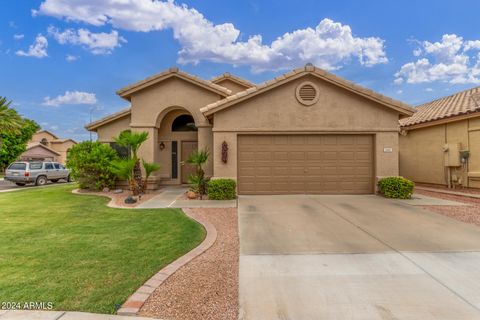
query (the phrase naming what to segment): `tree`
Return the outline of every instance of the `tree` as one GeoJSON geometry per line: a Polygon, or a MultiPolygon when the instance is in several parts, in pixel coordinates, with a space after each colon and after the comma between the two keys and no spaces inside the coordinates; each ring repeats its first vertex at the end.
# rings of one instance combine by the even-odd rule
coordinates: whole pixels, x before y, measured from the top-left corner
{"type": "Polygon", "coordinates": [[[35,121],[27,119],[21,119],[19,128],[15,130],[4,130],[4,127],[0,132],[0,138],[1,142],[0,149],[0,170],[4,170],[9,164],[17,159],[22,153],[26,151],[27,144],[34,134],[40,127],[35,121]]]}
{"type": "Polygon", "coordinates": [[[71,170],[71,176],[79,182],[80,188],[84,188],[96,190],[101,190],[106,187],[111,188],[115,185],[116,175],[112,167],[112,163],[118,159],[117,153],[108,145],[99,142],[85,141],[73,146],[68,153],[66,166],[71,170]]]}
{"type": "Polygon", "coordinates": [[[130,148],[131,152],[131,158],[134,162],[133,173],[133,179],[135,183],[133,186],[133,190],[134,195],[138,195],[140,192],[144,190],[141,167],[140,160],[138,157],[138,151],[140,147],[148,138],[148,132],[133,132],[126,130],[121,133],[118,137],[113,140],[121,146],[130,148]]]}
{"type": "Polygon", "coordinates": [[[0,133],[10,132],[15,133],[19,133],[23,125],[23,121],[22,117],[18,114],[16,110],[10,108],[11,102],[12,101],[8,101],[6,97],[0,97],[0,133]]]}
{"type": "Polygon", "coordinates": [[[204,164],[208,161],[209,156],[209,152],[205,149],[203,150],[198,150],[191,153],[187,160],[187,163],[191,164],[196,166],[196,174],[190,175],[188,179],[190,184],[193,191],[199,194],[201,200],[206,193],[207,185],[208,181],[205,178],[205,173],[203,168],[204,164]]]}

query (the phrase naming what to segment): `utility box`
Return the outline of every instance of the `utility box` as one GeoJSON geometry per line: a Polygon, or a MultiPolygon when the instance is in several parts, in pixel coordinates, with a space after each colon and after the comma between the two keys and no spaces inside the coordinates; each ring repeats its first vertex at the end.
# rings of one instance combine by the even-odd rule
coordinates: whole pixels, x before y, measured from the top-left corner
{"type": "Polygon", "coordinates": [[[460,152],[461,148],[461,144],[459,143],[447,143],[449,144],[445,144],[443,149],[444,151],[444,162],[446,167],[460,167],[461,165],[460,152]]]}

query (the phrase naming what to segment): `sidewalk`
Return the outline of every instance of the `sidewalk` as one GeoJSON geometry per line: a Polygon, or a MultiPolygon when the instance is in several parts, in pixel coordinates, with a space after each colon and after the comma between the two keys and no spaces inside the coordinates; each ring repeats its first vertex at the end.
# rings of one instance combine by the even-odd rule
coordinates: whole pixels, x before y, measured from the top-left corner
{"type": "Polygon", "coordinates": [[[18,310],[0,310],[0,320],[22,320],[26,319],[31,320],[148,320],[153,318],[138,317],[126,316],[121,316],[105,314],[99,314],[80,312],[49,311],[18,310]]]}
{"type": "Polygon", "coordinates": [[[433,192],[448,194],[452,195],[468,197],[478,199],[480,199],[480,195],[479,194],[469,193],[458,191],[447,190],[439,188],[432,188],[428,187],[416,186],[415,189],[420,190],[428,191],[433,192]]]}
{"type": "Polygon", "coordinates": [[[158,195],[151,199],[135,207],[135,209],[170,208],[231,208],[237,207],[237,200],[184,200],[179,198],[189,189],[186,187],[171,186],[173,187],[166,187],[165,190],[158,195]]]}

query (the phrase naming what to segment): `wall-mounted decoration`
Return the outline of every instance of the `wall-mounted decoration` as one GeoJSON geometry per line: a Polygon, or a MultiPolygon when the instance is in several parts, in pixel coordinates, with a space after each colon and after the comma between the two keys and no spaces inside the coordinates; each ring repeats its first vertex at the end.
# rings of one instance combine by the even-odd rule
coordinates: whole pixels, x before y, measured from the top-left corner
{"type": "Polygon", "coordinates": [[[222,162],[226,164],[228,160],[228,145],[226,141],[223,141],[222,146],[222,162]]]}

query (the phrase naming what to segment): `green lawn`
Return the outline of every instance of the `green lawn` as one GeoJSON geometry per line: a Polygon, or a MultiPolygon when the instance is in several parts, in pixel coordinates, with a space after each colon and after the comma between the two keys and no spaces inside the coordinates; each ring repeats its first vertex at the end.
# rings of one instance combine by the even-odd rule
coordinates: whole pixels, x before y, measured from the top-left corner
{"type": "Polygon", "coordinates": [[[114,313],[116,305],[120,304],[149,278],[164,266],[198,245],[205,238],[205,232],[202,226],[185,216],[180,209],[155,209],[135,210],[107,208],[107,198],[93,196],[75,195],[70,192],[75,187],[68,185],[6,193],[0,193],[0,301],[31,302],[53,302],[56,310],[73,310],[103,313],[114,313]]]}

